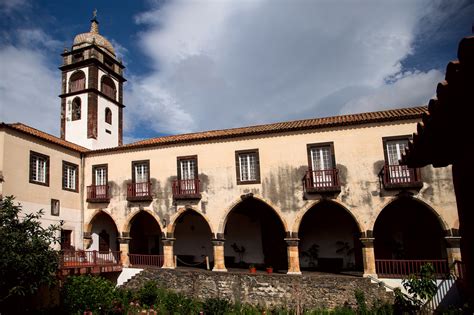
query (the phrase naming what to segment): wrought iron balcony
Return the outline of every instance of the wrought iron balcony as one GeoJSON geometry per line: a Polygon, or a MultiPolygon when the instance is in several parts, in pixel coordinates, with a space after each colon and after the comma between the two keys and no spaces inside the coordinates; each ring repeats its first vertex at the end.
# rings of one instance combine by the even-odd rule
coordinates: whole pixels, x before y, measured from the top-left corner
{"type": "Polygon", "coordinates": [[[173,195],[174,199],[201,199],[200,188],[200,179],[188,179],[186,180],[174,180],[172,184],[173,195]]]}
{"type": "Polygon", "coordinates": [[[338,169],[334,168],[334,169],[321,170],[307,171],[303,179],[304,185],[304,189],[306,193],[313,193],[336,192],[340,192],[341,188],[338,173],[339,173],[338,169]]]}
{"type": "Polygon", "coordinates": [[[140,183],[132,183],[127,185],[127,200],[130,201],[149,201],[153,200],[153,198],[151,194],[151,182],[144,182],[140,183]]]}
{"type": "Polygon", "coordinates": [[[422,187],[423,185],[421,178],[420,170],[417,168],[410,168],[405,165],[391,165],[385,164],[383,168],[380,173],[383,183],[385,189],[391,189],[412,188],[416,189],[422,187]]]}
{"type": "Polygon", "coordinates": [[[87,186],[87,197],[86,201],[92,203],[108,203],[110,200],[109,190],[109,186],[107,185],[90,185],[92,186],[87,186]]]}

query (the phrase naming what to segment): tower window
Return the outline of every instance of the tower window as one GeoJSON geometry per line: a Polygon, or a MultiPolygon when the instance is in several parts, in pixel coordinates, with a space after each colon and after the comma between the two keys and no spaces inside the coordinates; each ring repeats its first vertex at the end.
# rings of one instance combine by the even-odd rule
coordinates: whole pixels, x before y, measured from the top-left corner
{"type": "Polygon", "coordinates": [[[101,82],[101,92],[103,93],[110,98],[114,100],[116,100],[116,87],[114,82],[111,78],[107,76],[103,76],[101,82]]]}
{"type": "Polygon", "coordinates": [[[75,71],[71,76],[69,80],[69,91],[70,93],[78,91],[85,89],[85,75],[83,71],[75,71]]]}
{"type": "Polygon", "coordinates": [[[81,118],[81,99],[78,97],[76,97],[72,102],[72,113],[71,118],[73,121],[76,120],[80,120],[81,118]]]}
{"type": "Polygon", "coordinates": [[[112,113],[111,109],[107,107],[105,110],[105,122],[109,124],[112,124],[112,113]]]}

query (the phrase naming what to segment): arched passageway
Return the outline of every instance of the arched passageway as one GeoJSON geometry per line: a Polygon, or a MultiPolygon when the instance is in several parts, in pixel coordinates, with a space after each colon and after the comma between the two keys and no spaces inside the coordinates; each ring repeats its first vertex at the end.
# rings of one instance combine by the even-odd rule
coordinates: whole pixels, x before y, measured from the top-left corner
{"type": "Polygon", "coordinates": [[[257,268],[272,267],[277,271],[286,271],[288,267],[286,242],[284,241],[285,235],[285,231],[284,226],[277,214],[272,208],[260,200],[253,198],[249,198],[236,205],[228,215],[224,233],[225,243],[225,252],[226,266],[232,268],[247,268],[249,264],[254,264],[257,268]]]}
{"type": "Polygon", "coordinates": [[[431,260],[436,270],[440,272],[446,268],[446,247],[444,237],[444,232],[440,221],[433,211],[424,204],[411,198],[399,198],[385,207],[381,212],[376,221],[374,227],[374,246],[377,274],[381,275],[386,274],[388,275],[400,273],[408,266],[411,268],[409,272],[416,272],[420,266],[410,267],[422,263],[421,261],[431,260]]]}
{"type": "Polygon", "coordinates": [[[129,246],[129,250],[130,254],[158,255],[162,254],[161,237],[162,232],[159,225],[153,216],[145,211],[141,211],[132,218],[130,225],[130,236],[131,238],[129,246]]]}
{"type": "Polygon", "coordinates": [[[432,211],[425,205],[410,198],[400,198],[385,207],[377,218],[374,228],[374,246],[376,259],[441,259],[446,258],[446,249],[444,239],[444,232],[438,219],[432,211]]]}
{"type": "Polygon", "coordinates": [[[317,270],[329,272],[339,272],[343,270],[362,271],[362,254],[360,238],[360,231],[356,222],[349,212],[339,204],[329,201],[321,201],[308,210],[302,219],[298,234],[300,239],[299,253],[301,270],[317,270]]]}
{"type": "Polygon", "coordinates": [[[115,222],[113,220],[109,215],[103,212],[98,212],[91,221],[91,234],[92,242],[88,250],[94,250],[102,252],[119,251],[118,237],[118,233],[115,222]]]}
{"type": "Polygon", "coordinates": [[[206,268],[206,255],[211,260],[213,259],[212,234],[211,230],[206,220],[198,213],[189,209],[178,217],[174,231],[174,236],[176,240],[174,243],[174,253],[177,257],[177,266],[181,266],[202,268],[206,268]]]}

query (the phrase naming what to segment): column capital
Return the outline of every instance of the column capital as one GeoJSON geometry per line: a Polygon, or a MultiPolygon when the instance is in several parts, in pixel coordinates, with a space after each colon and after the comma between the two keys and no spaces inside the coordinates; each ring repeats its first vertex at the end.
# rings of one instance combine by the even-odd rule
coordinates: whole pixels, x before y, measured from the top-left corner
{"type": "Polygon", "coordinates": [[[92,233],[90,232],[83,232],[83,239],[92,239],[92,233]]]}
{"type": "Polygon", "coordinates": [[[177,239],[173,238],[165,238],[167,239],[162,239],[163,246],[173,246],[174,242],[177,239]]]}
{"type": "Polygon", "coordinates": [[[117,240],[118,240],[120,244],[129,244],[129,243],[131,239],[130,237],[118,237],[117,240]]]}
{"type": "Polygon", "coordinates": [[[374,242],[375,238],[371,237],[363,237],[359,239],[362,243],[363,247],[368,248],[373,248],[374,246],[374,242]]]}
{"type": "Polygon", "coordinates": [[[285,242],[286,240],[287,246],[298,246],[300,239],[298,238],[284,238],[285,242]]]}
{"type": "Polygon", "coordinates": [[[225,240],[226,239],[221,238],[223,239],[212,239],[211,241],[214,247],[215,246],[224,246],[225,240]]]}
{"type": "Polygon", "coordinates": [[[461,237],[459,236],[445,236],[444,238],[447,244],[447,247],[450,248],[460,248],[461,237]]]}

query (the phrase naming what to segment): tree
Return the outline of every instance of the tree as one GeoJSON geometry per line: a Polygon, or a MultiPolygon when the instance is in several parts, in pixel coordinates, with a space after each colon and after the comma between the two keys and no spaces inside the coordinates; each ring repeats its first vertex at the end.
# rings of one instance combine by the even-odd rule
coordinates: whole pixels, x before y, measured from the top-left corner
{"type": "Polygon", "coordinates": [[[35,213],[25,214],[20,219],[20,213],[23,209],[19,203],[15,205],[13,196],[3,197],[0,201],[0,307],[8,305],[15,298],[33,295],[41,285],[53,285],[56,279],[55,274],[57,270],[59,261],[59,254],[50,245],[60,242],[59,232],[60,230],[60,225],[51,225],[46,228],[42,227],[39,221],[43,214],[43,209],[35,213]]]}

